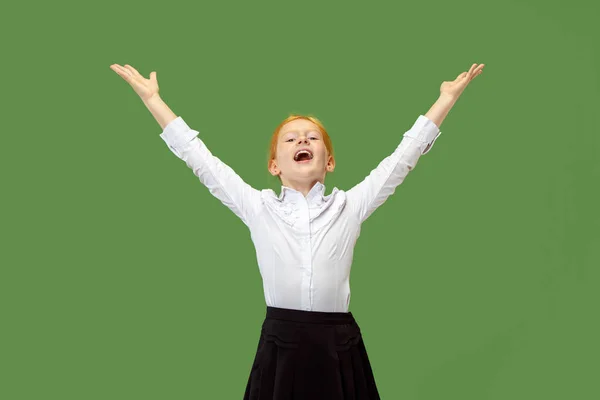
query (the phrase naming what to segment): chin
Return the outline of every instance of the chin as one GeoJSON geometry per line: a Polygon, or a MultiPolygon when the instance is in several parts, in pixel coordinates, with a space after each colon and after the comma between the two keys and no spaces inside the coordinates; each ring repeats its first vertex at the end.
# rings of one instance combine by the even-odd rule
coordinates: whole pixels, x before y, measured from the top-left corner
{"type": "Polygon", "coordinates": [[[296,164],[298,165],[294,165],[296,171],[306,171],[319,172],[323,172],[323,168],[315,164],[306,164],[304,165],[300,164],[296,164]]]}
{"type": "Polygon", "coordinates": [[[306,166],[294,166],[297,168],[291,168],[287,175],[292,176],[304,178],[313,177],[318,177],[322,175],[325,171],[316,167],[306,166]]]}

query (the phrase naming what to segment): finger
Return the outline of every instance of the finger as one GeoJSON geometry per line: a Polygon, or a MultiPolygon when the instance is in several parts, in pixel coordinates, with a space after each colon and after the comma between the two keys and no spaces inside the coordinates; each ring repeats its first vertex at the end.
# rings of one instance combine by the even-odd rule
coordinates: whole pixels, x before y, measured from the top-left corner
{"type": "Polygon", "coordinates": [[[127,77],[126,80],[129,84],[134,85],[143,84],[145,78],[144,78],[137,73],[134,68],[129,65],[126,64],[125,67],[120,67],[121,69],[127,77]]]}
{"type": "Polygon", "coordinates": [[[122,78],[129,82],[129,81],[132,77],[131,72],[127,69],[117,64],[114,64],[114,65],[110,67],[115,67],[112,69],[119,74],[122,78]]]}
{"type": "Polygon", "coordinates": [[[139,77],[143,78],[143,76],[133,67],[127,64],[125,64],[125,67],[132,72],[133,75],[139,77]]]}
{"type": "Polygon", "coordinates": [[[472,77],[471,75],[470,81],[474,79],[475,77],[479,76],[482,72],[481,68],[480,70],[477,71],[473,73],[472,77]]]}
{"type": "Polygon", "coordinates": [[[468,75],[471,76],[477,65],[475,62],[470,68],[468,72],[468,75]]]}

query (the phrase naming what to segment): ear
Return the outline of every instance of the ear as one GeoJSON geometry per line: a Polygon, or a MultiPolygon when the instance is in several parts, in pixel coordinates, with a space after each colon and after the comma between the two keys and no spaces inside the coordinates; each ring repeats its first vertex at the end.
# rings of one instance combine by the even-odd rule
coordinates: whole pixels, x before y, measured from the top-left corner
{"type": "Polygon", "coordinates": [[[335,161],[333,157],[334,156],[329,156],[328,162],[326,168],[328,172],[333,172],[335,167],[335,161]]]}
{"type": "Polygon", "coordinates": [[[279,169],[276,164],[275,160],[272,159],[270,162],[269,167],[269,172],[274,176],[275,176],[279,175],[281,171],[279,169]]]}

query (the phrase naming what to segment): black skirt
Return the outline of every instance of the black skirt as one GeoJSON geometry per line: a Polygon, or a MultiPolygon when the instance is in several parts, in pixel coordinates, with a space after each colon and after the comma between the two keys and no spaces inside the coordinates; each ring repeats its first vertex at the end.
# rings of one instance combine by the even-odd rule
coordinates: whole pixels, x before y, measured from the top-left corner
{"type": "Polygon", "coordinates": [[[257,350],[245,391],[244,400],[375,400],[380,399],[372,370],[362,338],[361,332],[351,312],[320,312],[286,309],[267,306],[266,317],[263,324],[257,350]]]}

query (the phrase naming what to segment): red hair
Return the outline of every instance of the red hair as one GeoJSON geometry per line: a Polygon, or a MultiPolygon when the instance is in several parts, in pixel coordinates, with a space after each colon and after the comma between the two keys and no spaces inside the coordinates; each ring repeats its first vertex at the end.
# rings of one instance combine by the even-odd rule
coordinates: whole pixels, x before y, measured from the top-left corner
{"type": "MultiPolygon", "coordinates": [[[[291,114],[278,125],[275,130],[272,136],[270,144],[268,160],[267,167],[270,167],[271,160],[275,159],[276,155],[277,146],[279,135],[280,129],[287,123],[299,119],[304,119],[314,123],[317,126],[323,137],[324,143],[329,155],[333,156],[333,147],[332,142],[326,130],[320,120],[315,117],[311,116],[307,116],[301,115],[291,114]]],[[[279,174],[278,176],[279,180],[281,181],[279,174]]]]}

